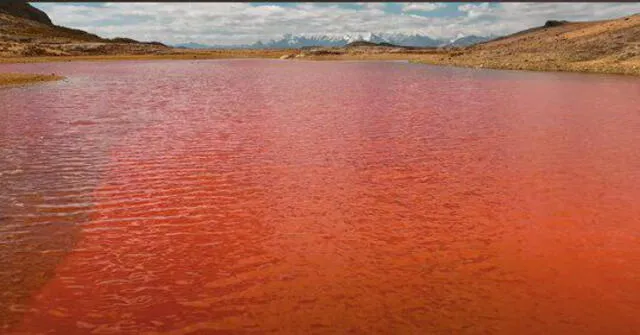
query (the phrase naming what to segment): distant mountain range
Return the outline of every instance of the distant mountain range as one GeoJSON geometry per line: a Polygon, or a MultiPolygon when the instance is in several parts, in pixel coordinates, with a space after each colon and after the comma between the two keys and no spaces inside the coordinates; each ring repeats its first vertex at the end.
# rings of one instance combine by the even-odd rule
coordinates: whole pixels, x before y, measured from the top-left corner
{"type": "Polygon", "coordinates": [[[465,46],[488,41],[498,36],[481,36],[471,35],[467,36],[461,35],[453,39],[435,39],[428,36],[417,33],[408,34],[402,33],[372,33],[327,34],[285,34],[282,38],[265,42],[261,41],[252,44],[232,45],[207,45],[193,42],[174,45],[176,47],[196,49],[219,48],[241,48],[264,49],[295,48],[309,47],[313,46],[324,47],[341,47],[356,41],[365,41],[375,43],[387,43],[400,46],[419,47],[465,46]]]}

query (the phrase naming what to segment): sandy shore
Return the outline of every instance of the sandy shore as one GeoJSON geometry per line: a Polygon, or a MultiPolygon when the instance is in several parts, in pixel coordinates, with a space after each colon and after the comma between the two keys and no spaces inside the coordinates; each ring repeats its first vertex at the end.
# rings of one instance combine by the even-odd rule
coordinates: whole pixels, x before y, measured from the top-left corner
{"type": "Polygon", "coordinates": [[[511,59],[501,59],[483,58],[471,56],[461,56],[456,58],[455,54],[447,53],[443,53],[428,55],[404,54],[400,53],[386,54],[352,54],[338,55],[308,56],[300,59],[307,60],[329,61],[332,60],[406,60],[413,63],[474,68],[481,68],[511,70],[518,70],[542,72],[576,72],[585,73],[618,74],[640,76],[640,60],[632,60],[625,62],[612,62],[598,61],[570,62],[538,60],[522,57],[511,59]]]}
{"type": "Polygon", "coordinates": [[[543,72],[576,72],[585,73],[618,74],[640,76],[640,60],[634,60],[623,62],[590,61],[576,62],[548,61],[538,61],[523,57],[496,60],[491,58],[467,57],[463,56],[457,59],[453,57],[433,55],[409,60],[412,62],[436,65],[444,65],[461,67],[482,68],[513,70],[519,70],[543,72]]]}
{"type": "Polygon", "coordinates": [[[0,73],[0,86],[18,85],[36,83],[46,82],[59,80],[64,79],[64,77],[53,74],[46,75],[42,74],[29,74],[7,73],[0,73]]]}
{"type": "Polygon", "coordinates": [[[173,51],[161,54],[133,54],[111,55],[90,55],[68,56],[58,56],[6,57],[0,58],[0,63],[31,63],[54,62],[85,61],[110,61],[133,60],[178,60],[201,59],[223,59],[246,58],[258,58],[277,59],[286,54],[295,54],[300,52],[297,50],[281,50],[277,49],[271,50],[190,50],[174,49],[173,51]]]}

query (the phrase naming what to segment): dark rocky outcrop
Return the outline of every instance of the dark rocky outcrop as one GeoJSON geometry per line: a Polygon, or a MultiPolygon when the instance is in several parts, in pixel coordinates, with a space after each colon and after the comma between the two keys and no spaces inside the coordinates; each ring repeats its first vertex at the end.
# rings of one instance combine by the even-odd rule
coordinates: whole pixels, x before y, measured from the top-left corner
{"type": "Polygon", "coordinates": [[[0,3],[0,12],[8,14],[13,16],[22,18],[34,21],[51,26],[53,24],[51,20],[46,13],[32,6],[23,0],[2,0],[0,3]]]}
{"type": "Polygon", "coordinates": [[[140,43],[134,39],[128,38],[117,37],[115,38],[110,39],[111,42],[116,43],[140,43]]]}
{"type": "Polygon", "coordinates": [[[163,47],[165,48],[169,48],[170,47],[165,44],[157,41],[153,41],[149,42],[141,42],[139,43],[149,45],[163,47]]]}
{"type": "Polygon", "coordinates": [[[386,47],[403,48],[407,48],[409,47],[400,46],[385,42],[377,43],[366,41],[361,41],[363,40],[359,41],[356,41],[349,43],[345,45],[346,48],[353,47],[386,47]]]}
{"type": "Polygon", "coordinates": [[[544,27],[554,27],[563,25],[569,23],[569,21],[563,20],[560,21],[556,20],[549,20],[545,22],[544,27]]]}
{"type": "Polygon", "coordinates": [[[355,41],[347,44],[344,46],[348,48],[351,47],[373,47],[378,46],[378,43],[377,43],[366,41],[360,40],[362,41],[355,41]]]}
{"type": "Polygon", "coordinates": [[[311,50],[305,53],[307,55],[319,56],[328,55],[341,55],[345,54],[345,51],[337,49],[320,49],[316,50],[311,50]]]}

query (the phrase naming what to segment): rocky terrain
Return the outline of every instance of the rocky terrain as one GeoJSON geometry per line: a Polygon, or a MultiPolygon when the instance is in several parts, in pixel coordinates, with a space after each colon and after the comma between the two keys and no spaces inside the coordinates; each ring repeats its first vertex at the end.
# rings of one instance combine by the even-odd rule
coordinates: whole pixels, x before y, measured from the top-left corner
{"type": "Polygon", "coordinates": [[[169,52],[173,49],[157,42],[146,43],[124,38],[106,39],[83,31],[55,25],[45,13],[21,0],[3,0],[0,4],[0,57],[6,57],[61,56],[94,55],[123,54],[149,54],[169,52]]]}

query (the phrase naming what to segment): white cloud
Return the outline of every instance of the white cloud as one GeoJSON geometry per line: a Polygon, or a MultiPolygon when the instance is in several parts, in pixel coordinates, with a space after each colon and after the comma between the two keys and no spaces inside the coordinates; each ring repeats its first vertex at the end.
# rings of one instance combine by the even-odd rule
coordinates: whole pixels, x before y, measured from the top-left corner
{"type": "Polygon", "coordinates": [[[248,43],[276,38],[286,33],[306,33],[387,32],[420,32],[435,38],[452,38],[461,33],[468,35],[503,35],[543,24],[549,19],[590,20],[613,18],[640,12],[640,3],[487,3],[462,5],[435,3],[402,3],[402,13],[390,12],[390,7],[383,3],[366,3],[350,8],[333,4],[301,3],[288,7],[273,4],[253,6],[249,3],[105,3],[101,9],[82,4],[56,3],[36,3],[35,5],[49,14],[54,23],[91,32],[106,37],[124,36],[147,41],[154,40],[170,43],[179,43],[192,41],[209,44],[231,44],[248,43]],[[448,6],[459,11],[458,16],[421,16],[419,11],[434,10],[439,6],[448,6]]]}
{"type": "Polygon", "coordinates": [[[374,9],[378,9],[382,10],[386,8],[386,3],[374,2],[358,2],[360,3],[355,3],[365,8],[374,9]]]}
{"type": "Polygon", "coordinates": [[[458,6],[458,10],[462,12],[466,12],[467,16],[470,18],[476,18],[489,15],[495,10],[489,6],[489,3],[482,3],[480,4],[467,4],[458,6]]]}
{"type": "Polygon", "coordinates": [[[403,12],[416,11],[423,11],[427,12],[436,10],[444,7],[446,6],[442,3],[410,3],[403,5],[402,10],[403,12]]]}
{"type": "Polygon", "coordinates": [[[640,12],[640,3],[503,3],[492,6],[487,3],[460,5],[457,9],[467,15],[459,22],[458,27],[464,27],[468,31],[460,31],[467,35],[472,34],[486,35],[490,34],[503,35],[542,25],[548,20],[558,20],[581,21],[598,20],[614,18],[625,16],[640,12]]]}

